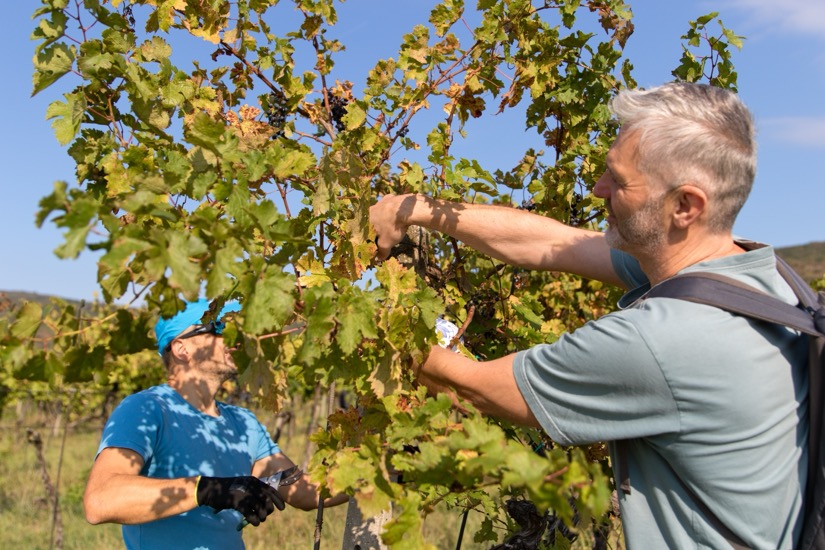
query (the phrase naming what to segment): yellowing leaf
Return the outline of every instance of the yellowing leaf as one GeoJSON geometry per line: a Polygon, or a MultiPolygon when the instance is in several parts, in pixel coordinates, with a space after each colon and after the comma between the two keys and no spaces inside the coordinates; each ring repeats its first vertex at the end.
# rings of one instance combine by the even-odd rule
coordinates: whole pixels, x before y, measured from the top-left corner
{"type": "Polygon", "coordinates": [[[302,287],[309,288],[329,283],[331,280],[329,276],[325,273],[321,272],[322,273],[313,273],[308,275],[304,275],[299,278],[299,282],[302,287]]]}
{"type": "Polygon", "coordinates": [[[43,49],[34,57],[33,61],[35,69],[33,76],[33,87],[32,96],[46,88],[71,70],[75,57],[75,51],[64,43],[58,43],[43,49]]]}
{"type": "Polygon", "coordinates": [[[72,141],[79,131],[80,125],[83,119],[86,106],[85,98],[81,95],[73,93],[63,95],[67,102],[56,101],[50,104],[47,109],[46,114],[46,119],[54,119],[52,123],[56,138],[61,145],[66,145],[72,141]]]}
{"type": "Polygon", "coordinates": [[[140,49],[141,53],[146,61],[159,61],[167,59],[172,53],[172,47],[162,38],[157,36],[153,36],[151,41],[147,41],[140,45],[140,49]]]}

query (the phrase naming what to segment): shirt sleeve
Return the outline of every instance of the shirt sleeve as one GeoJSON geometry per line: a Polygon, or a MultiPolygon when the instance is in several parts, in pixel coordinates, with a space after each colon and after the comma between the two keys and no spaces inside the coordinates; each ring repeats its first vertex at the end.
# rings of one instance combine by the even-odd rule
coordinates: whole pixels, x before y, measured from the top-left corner
{"type": "Polygon", "coordinates": [[[247,433],[249,434],[250,450],[253,457],[253,461],[257,461],[261,459],[281,452],[279,445],[273,441],[266,428],[259,422],[254,413],[246,409],[238,408],[237,410],[243,415],[247,428],[247,433]]]}
{"type": "Polygon", "coordinates": [[[163,416],[159,406],[155,400],[139,393],[128,396],[115,408],[105,425],[98,451],[98,455],[106,448],[112,447],[125,448],[135,451],[144,459],[144,463],[148,464],[152,458],[155,445],[163,428],[163,416]]]}
{"type": "Polygon", "coordinates": [[[610,249],[611,259],[614,270],[627,287],[632,289],[640,287],[649,283],[648,279],[642,270],[638,260],[634,257],[626,253],[616,249],[610,249]]]}
{"type": "Polygon", "coordinates": [[[678,408],[668,383],[655,356],[632,321],[635,310],[610,314],[590,322],[574,332],[563,335],[556,343],[540,345],[517,354],[514,361],[514,374],[520,390],[531,410],[550,437],[561,444],[576,445],[677,432],[679,425],[678,408]]]}

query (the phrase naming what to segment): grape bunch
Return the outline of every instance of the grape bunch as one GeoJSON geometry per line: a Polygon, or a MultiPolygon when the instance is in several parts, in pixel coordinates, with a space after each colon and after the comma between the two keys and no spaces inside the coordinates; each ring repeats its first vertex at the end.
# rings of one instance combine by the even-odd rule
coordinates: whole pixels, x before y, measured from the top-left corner
{"type": "Polygon", "coordinates": [[[572,200],[570,204],[570,225],[575,227],[581,224],[583,220],[581,219],[582,211],[579,207],[583,197],[581,194],[576,192],[573,196],[572,200]]]}
{"type": "Polygon", "coordinates": [[[346,127],[342,119],[347,112],[346,107],[348,103],[347,99],[342,97],[334,96],[329,99],[332,119],[338,132],[344,131],[346,127]]]}
{"type": "Polygon", "coordinates": [[[286,97],[281,93],[271,92],[268,96],[268,103],[267,120],[270,126],[276,129],[272,137],[277,138],[283,136],[286,123],[286,116],[289,112],[286,97]]]}
{"type": "Polygon", "coordinates": [[[135,18],[133,14],[133,5],[126,5],[123,10],[123,17],[128,21],[130,29],[134,29],[135,23],[135,18]]]}

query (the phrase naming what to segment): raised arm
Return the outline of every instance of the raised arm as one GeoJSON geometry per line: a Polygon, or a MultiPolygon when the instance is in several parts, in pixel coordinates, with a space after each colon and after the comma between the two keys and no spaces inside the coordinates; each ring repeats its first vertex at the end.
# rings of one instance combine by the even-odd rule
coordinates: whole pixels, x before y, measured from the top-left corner
{"type": "Polygon", "coordinates": [[[386,195],[370,208],[370,220],[377,236],[378,259],[387,259],[392,247],[403,239],[407,227],[413,224],[444,233],[485,254],[513,265],[533,270],[549,270],[573,273],[619,286],[624,286],[612,267],[609,249],[602,233],[568,226],[558,221],[525,211],[503,206],[460,203],[438,200],[422,195],[386,195]]]}

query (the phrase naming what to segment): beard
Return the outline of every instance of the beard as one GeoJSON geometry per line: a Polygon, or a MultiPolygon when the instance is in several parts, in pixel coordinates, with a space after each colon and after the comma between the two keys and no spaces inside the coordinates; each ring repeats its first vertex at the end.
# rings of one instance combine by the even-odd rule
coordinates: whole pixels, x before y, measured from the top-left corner
{"type": "Polygon", "coordinates": [[[237,376],[237,368],[231,355],[221,352],[217,352],[211,347],[203,347],[196,351],[194,356],[199,365],[201,372],[208,374],[223,382],[231,379],[237,376]]]}
{"type": "MultiPolygon", "coordinates": [[[[633,254],[643,250],[647,254],[654,254],[660,250],[665,242],[665,233],[659,218],[659,214],[664,204],[665,194],[649,201],[643,208],[632,213],[622,220],[617,219],[609,224],[605,234],[607,244],[612,248],[633,254]]],[[[611,211],[608,202],[608,210],[611,211]]]]}

